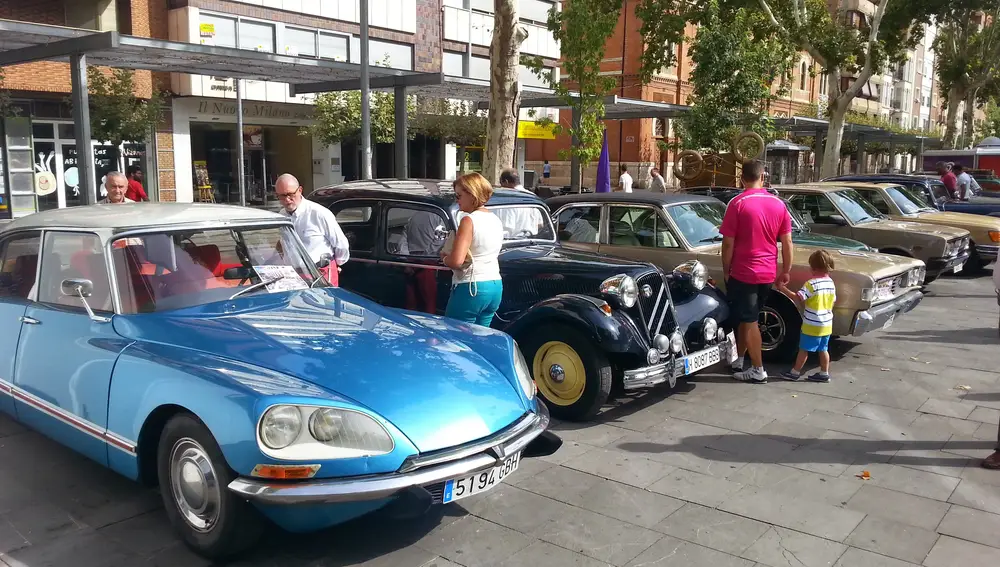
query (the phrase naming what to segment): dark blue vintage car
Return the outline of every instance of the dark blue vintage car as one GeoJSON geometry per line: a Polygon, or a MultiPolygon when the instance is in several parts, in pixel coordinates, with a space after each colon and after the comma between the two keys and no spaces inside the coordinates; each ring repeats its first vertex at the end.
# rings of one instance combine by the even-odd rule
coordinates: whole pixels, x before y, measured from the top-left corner
{"type": "Polygon", "coordinates": [[[887,174],[853,174],[826,178],[822,181],[861,181],[873,183],[897,183],[918,190],[926,197],[927,201],[935,206],[939,210],[944,211],[986,215],[1000,217],[1000,199],[993,197],[976,196],[967,201],[960,201],[951,199],[945,186],[938,177],[919,175],[887,174]]]}
{"type": "MultiPolygon", "coordinates": [[[[730,358],[733,340],[728,326],[729,312],[723,295],[707,282],[707,270],[698,262],[683,263],[672,273],[664,273],[651,264],[567,249],[558,244],[547,206],[538,196],[526,191],[498,189],[486,206],[504,222],[507,238],[499,258],[504,288],[502,303],[491,326],[515,337],[527,361],[538,389],[556,418],[583,420],[596,414],[616,385],[627,390],[668,382],[672,387],[678,379],[730,358]]],[[[351,259],[341,268],[340,285],[385,305],[428,313],[443,314],[450,293],[452,272],[440,261],[439,252],[448,232],[456,229],[457,206],[451,180],[377,180],[353,182],[314,191],[309,198],[333,210],[350,243],[351,259]]]]}

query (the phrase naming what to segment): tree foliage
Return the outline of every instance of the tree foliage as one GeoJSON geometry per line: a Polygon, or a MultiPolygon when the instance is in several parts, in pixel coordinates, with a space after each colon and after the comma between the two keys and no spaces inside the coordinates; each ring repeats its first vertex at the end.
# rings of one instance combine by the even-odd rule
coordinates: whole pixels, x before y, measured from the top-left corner
{"type": "Polygon", "coordinates": [[[431,138],[436,138],[459,147],[480,146],[485,141],[486,131],[486,116],[484,112],[476,109],[475,103],[464,101],[452,101],[444,99],[433,99],[420,102],[410,124],[411,130],[431,138]]]}
{"type": "MultiPolygon", "coordinates": [[[[621,12],[622,4],[621,0],[573,0],[563,4],[562,11],[549,11],[547,27],[559,44],[561,51],[563,76],[557,82],[553,73],[543,69],[539,58],[522,58],[523,63],[534,70],[539,77],[546,81],[564,103],[572,108],[577,123],[573,126],[555,125],[555,133],[567,133],[577,140],[572,148],[561,156],[564,160],[568,154],[576,156],[583,166],[599,158],[602,147],[604,125],[602,120],[605,114],[603,98],[618,84],[616,78],[600,74],[600,66],[605,54],[607,41],[617,25],[621,12]]],[[[539,123],[548,122],[540,119],[539,123]]]]}
{"type": "Polygon", "coordinates": [[[154,88],[150,99],[146,100],[135,96],[134,71],[127,69],[112,69],[108,74],[97,67],[89,66],[87,70],[88,76],[89,107],[92,136],[98,140],[111,142],[117,152],[120,145],[124,142],[145,143],[161,120],[164,107],[164,95],[154,88]]]}
{"type": "MultiPolygon", "coordinates": [[[[300,130],[300,133],[314,136],[322,143],[329,146],[347,141],[360,141],[361,129],[361,91],[328,92],[317,95],[314,105],[313,124],[300,130]]],[[[395,139],[395,110],[393,93],[373,90],[370,94],[371,143],[392,143],[395,139]]],[[[412,115],[415,104],[414,96],[407,96],[407,115],[412,115]]],[[[412,131],[408,134],[412,139],[412,131]]]]}
{"type": "Polygon", "coordinates": [[[766,17],[758,11],[740,8],[724,20],[720,13],[718,0],[710,0],[706,16],[694,39],[690,53],[694,64],[691,79],[693,93],[689,101],[693,108],[679,120],[678,128],[683,147],[687,149],[709,150],[718,153],[726,151],[741,131],[751,130],[761,135],[767,143],[775,138],[773,124],[767,115],[770,102],[788,93],[787,80],[798,61],[797,50],[769,26],[766,17]],[[771,88],[777,82],[778,88],[771,88]]]}

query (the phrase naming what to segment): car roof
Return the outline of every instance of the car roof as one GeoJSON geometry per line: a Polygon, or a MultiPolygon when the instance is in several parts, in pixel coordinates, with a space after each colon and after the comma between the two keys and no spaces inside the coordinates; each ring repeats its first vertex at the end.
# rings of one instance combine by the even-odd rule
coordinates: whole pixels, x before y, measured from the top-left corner
{"type": "Polygon", "coordinates": [[[794,191],[817,192],[831,192],[847,188],[842,184],[838,184],[835,182],[828,185],[825,185],[818,182],[813,183],[778,185],[773,186],[774,189],[778,191],[794,191]]]}
{"type": "Polygon", "coordinates": [[[1,225],[0,232],[19,230],[67,228],[120,231],[131,229],[165,227],[203,223],[248,222],[269,221],[290,222],[287,217],[267,210],[223,204],[142,202],[138,203],[100,204],[53,209],[31,214],[1,225]]]}
{"type": "Polygon", "coordinates": [[[619,192],[585,193],[569,194],[552,197],[546,200],[547,205],[554,209],[563,205],[578,202],[628,202],[661,206],[683,203],[698,202],[721,202],[714,197],[685,193],[664,193],[645,190],[636,190],[630,193],[619,192]]]}
{"type": "Polygon", "coordinates": [[[886,173],[884,174],[851,174],[827,178],[822,181],[836,181],[841,180],[848,181],[895,181],[899,182],[930,181],[940,181],[937,176],[930,175],[908,174],[892,174],[886,173]]]}
{"type": "Polygon", "coordinates": [[[815,182],[814,185],[821,186],[829,186],[841,188],[848,186],[858,188],[874,189],[887,186],[898,185],[891,183],[878,183],[865,181],[845,180],[841,180],[837,181],[827,181],[815,182]]]}
{"type": "MultiPolygon", "coordinates": [[[[388,195],[431,203],[447,208],[457,202],[453,188],[454,180],[407,178],[385,178],[379,179],[351,181],[319,188],[308,195],[309,199],[319,202],[329,202],[348,193],[353,197],[384,198],[388,195]]],[[[493,205],[516,204],[537,204],[544,205],[544,201],[532,192],[494,186],[494,192],[488,204],[493,205]]]]}

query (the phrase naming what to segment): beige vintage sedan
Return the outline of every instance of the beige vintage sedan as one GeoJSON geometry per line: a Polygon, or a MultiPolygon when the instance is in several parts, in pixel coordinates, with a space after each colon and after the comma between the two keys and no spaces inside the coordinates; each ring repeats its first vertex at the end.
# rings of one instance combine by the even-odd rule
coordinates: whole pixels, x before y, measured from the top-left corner
{"type": "Polygon", "coordinates": [[[965,264],[964,269],[974,273],[996,260],[1000,246],[1000,218],[985,215],[946,211],[940,211],[927,201],[923,193],[897,183],[869,183],[852,181],[821,182],[816,185],[829,185],[854,188],[881,213],[891,219],[917,222],[951,227],[970,231],[969,257],[965,264]]]}
{"type": "Polygon", "coordinates": [[[930,283],[943,273],[959,271],[969,256],[968,247],[971,235],[968,230],[906,220],[893,220],[881,213],[856,190],[840,182],[823,184],[782,185],[772,187],[797,210],[815,232],[850,238],[860,241],[883,253],[920,259],[926,266],[926,283],[930,283]]]}
{"type": "MultiPolygon", "coordinates": [[[[695,279],[707,280],[723,289],[720,226],[727,206],[718,199],[706,196],[635,191],[631,193],[572,194],[547,199],[563,246],[654,263],[670,273],[679,265],[694,260],[685,267],[695,279]]],[[[837,300],[834,310],[834,336],[858,336],[892,325],[895,319],[913,309],[922,299],[921,287],[924,277],[924,263],[920,260],[875,252],[829,249],[837,267],[831,275],[837,287],[837,300]]],[[[795,305],[783,295],[775,291],[769,295],[760,320],[765,355],[770,359],[788,359],[797,352],[801,317],[795,305]]],[[[818,248],[796,245],[790,287],[797,290],[811,275],[807,257],[818,248]]]]}

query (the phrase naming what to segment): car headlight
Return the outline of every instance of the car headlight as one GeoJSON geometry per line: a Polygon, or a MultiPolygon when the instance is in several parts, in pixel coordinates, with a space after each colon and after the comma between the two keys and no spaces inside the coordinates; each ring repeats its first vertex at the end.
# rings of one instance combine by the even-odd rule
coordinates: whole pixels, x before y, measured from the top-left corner
{"type": "Polygon", "coordinates": [[[703,326],[704,339],[706,343],[711,341],[715,338],[718,328],[718,324],[714,318],[709,317],[705,319],[703,326]]]}
{"type": "Polygon", "coordinates": [[[699,260],[690,260],[681,264],[674,268],[675,275],[683,274],[688,276],[690,282],[694,289],[699,291],[704,288],[708,280],[708,270],[699,260]]]}
{"type": "Polygon", "coordinates": [[[674,331],[671,335],[670,340],[670,348],[672,352],[676,354],[681,352],[683,348],[684,344],[683,337],[678,331],[674,331]]]}
{"type": "Polygon", "coordinates": [[[268,409],[261,418],[259,428],[259,447],[263,453],[276,459],[289,460],[323,460],[375,456],[390,453],[394,448],[394,441],[384,426],[372,417],[359,411],[344,408],[297,405],[279,405],[268,409]]]}
{"type": "Polygon", "coordinates": [[[617,296],[626,308],[630,308],[634,306],[638,299],[639,290],[635,281],[632,277],[625,274],[620,274],[607,279],[602,282],[599,289],[601,293],[617,296]]]}
{"type": "Polygon", "coordinates": [[[516,343],[514,345],[514,352],[515,372],[521,388],[528,400],[532,400],[536,394],[536,386],[532,377],[532,373],[516,343]]]}

